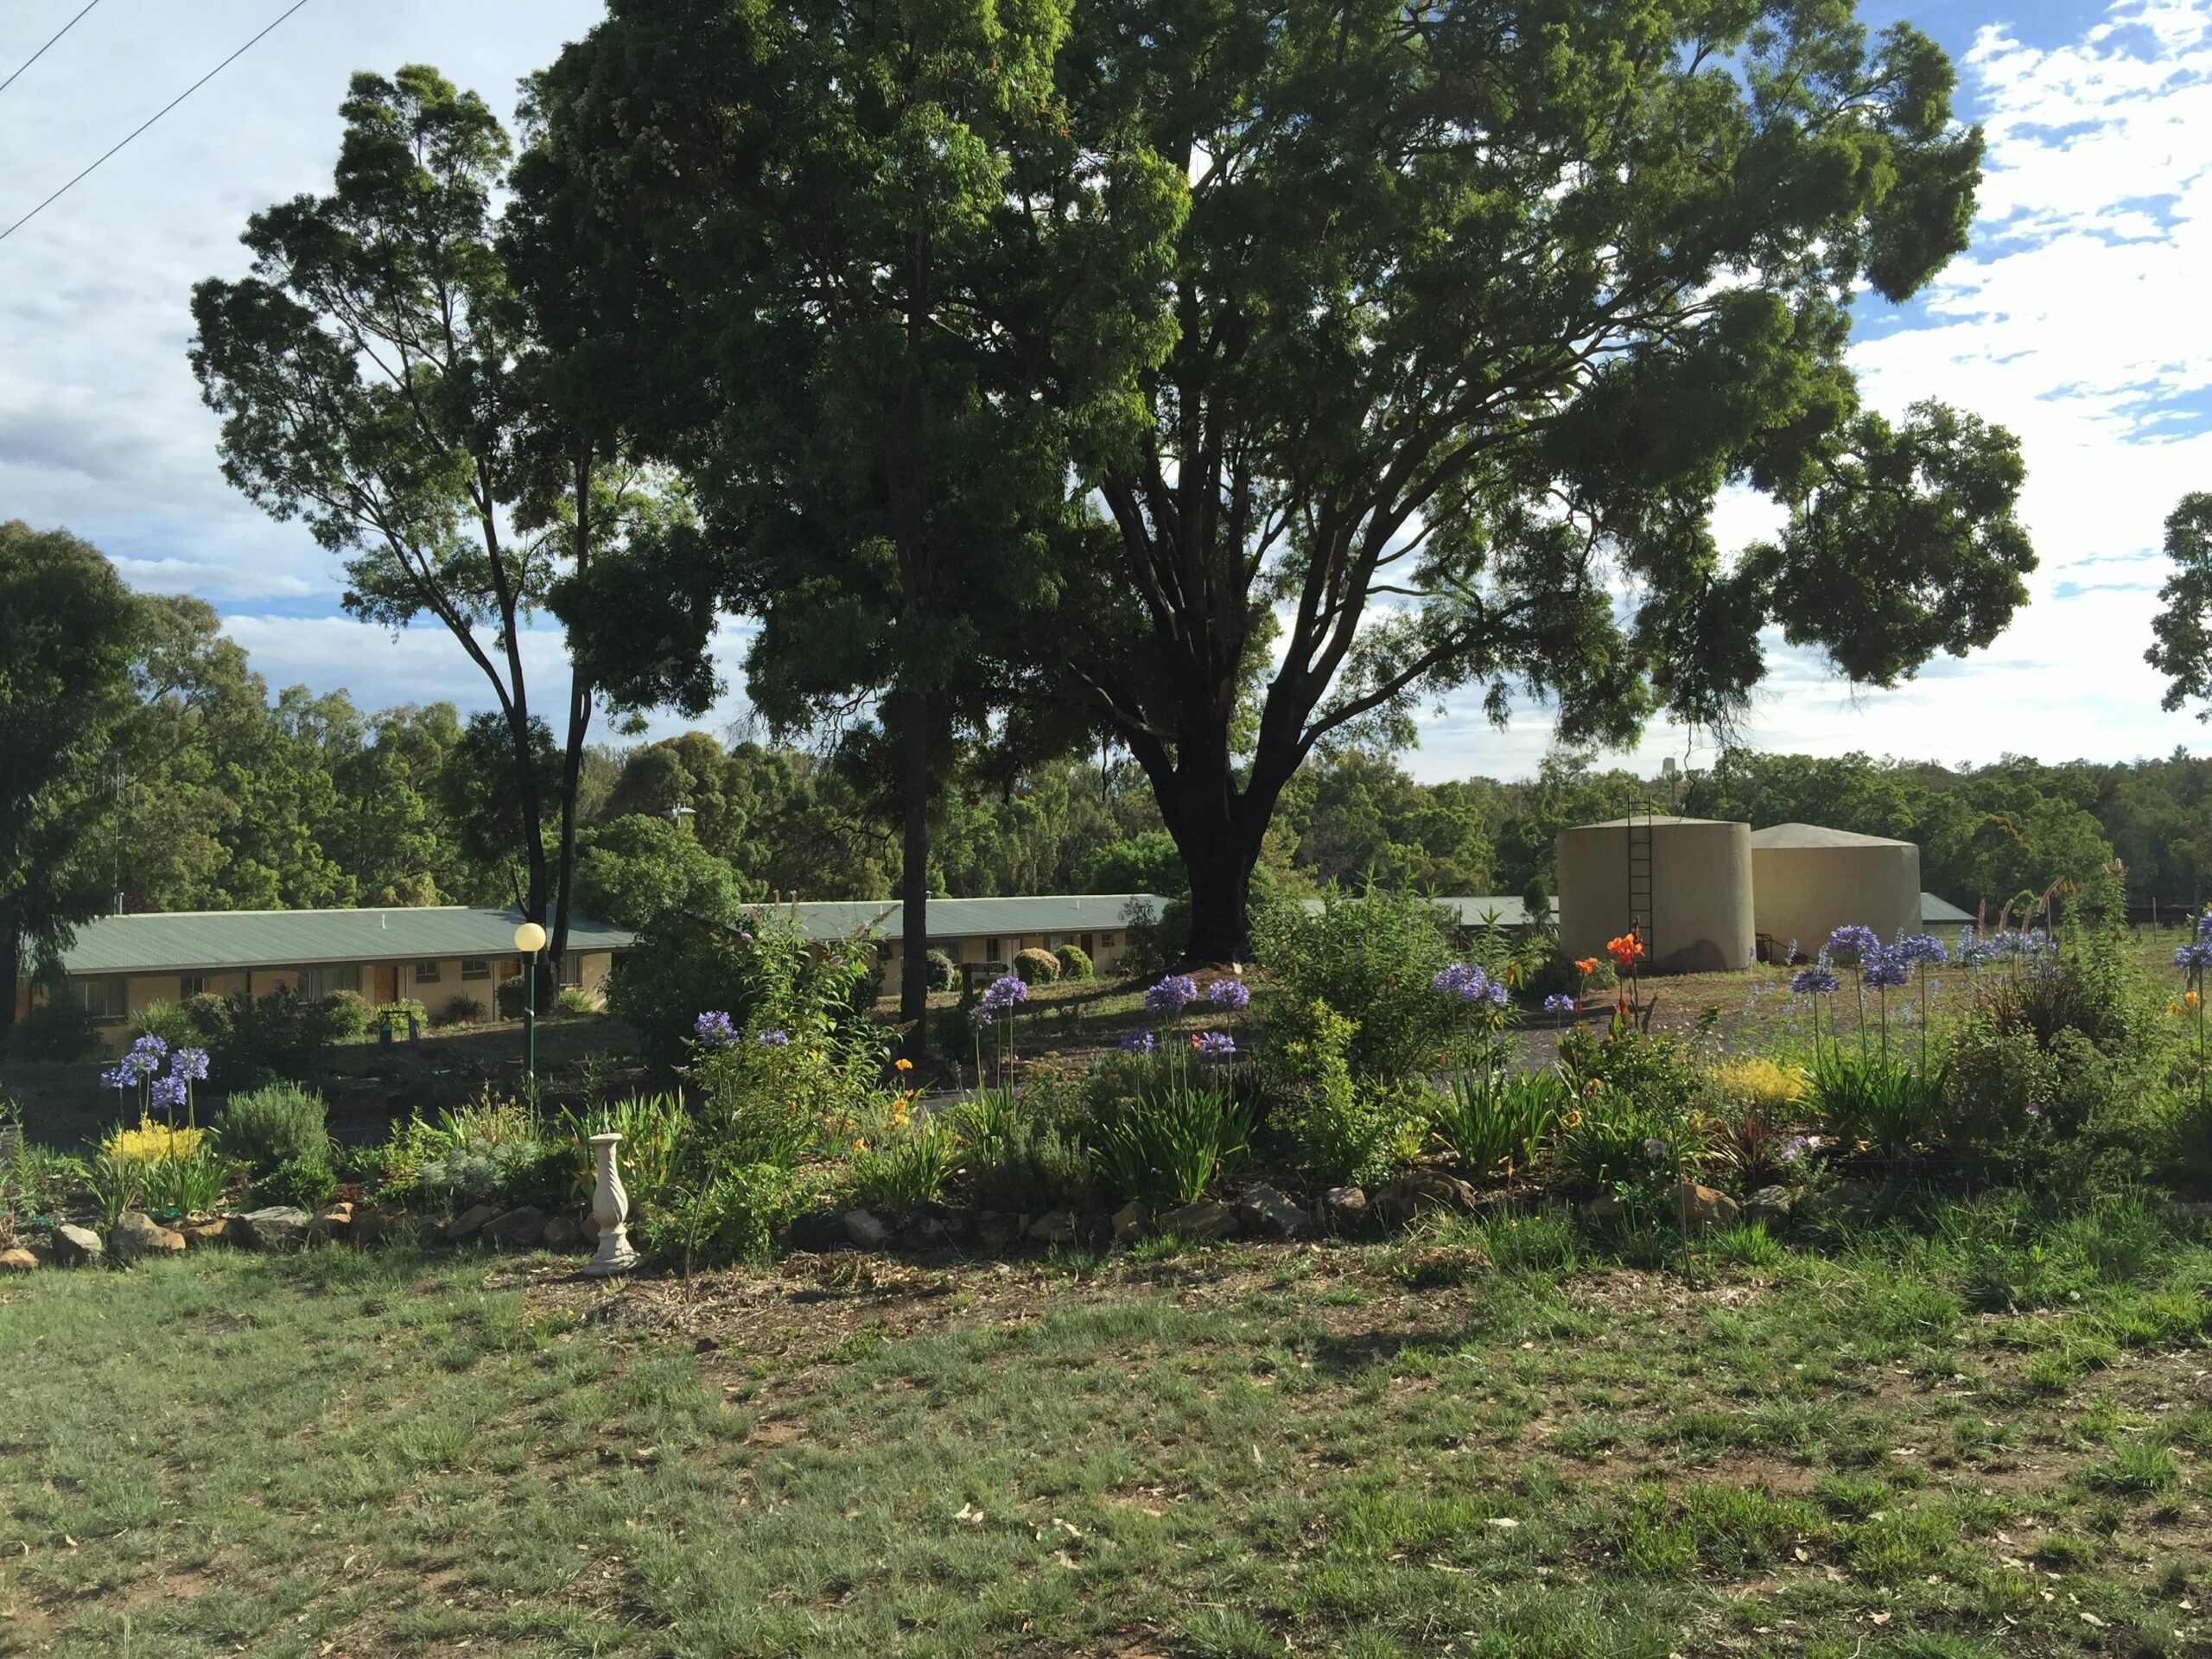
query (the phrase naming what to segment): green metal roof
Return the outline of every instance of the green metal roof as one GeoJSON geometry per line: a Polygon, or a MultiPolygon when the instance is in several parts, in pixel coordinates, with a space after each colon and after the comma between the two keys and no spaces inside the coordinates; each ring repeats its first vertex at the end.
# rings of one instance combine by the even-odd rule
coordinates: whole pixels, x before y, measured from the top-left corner
{"type": "MultiPolygon", "coordinates": [[[[522,918],[519,910],[457,906],[241,912],[159,912],[106,917],[82,925],[61,960],[66,972],[74,976],[219,971],[369,961],[498,957],[514,954],[513,934],[522,918]]],[[[587,918],[571,917],[569,938],[570,950],[599,951],[628,948],[634,935],[587,918]]]]}
{"type": "MultiPolygon", "coordinates": [[[[1526,927],[1529,921],[1526,902],[1520,896],[1498,895],[1491,896],[1438,896],[1429,901],[1446,912],[1457,926],[1466,928],[1493,925],[1510,928],[1526,927]]],[[[1324,908],[1324,901],[1315,897],[1300,900],[1306,911],[1317,912],[1324,908]]],[[[1559,900],[1552,899],[1549,910],[1555,917],[1559,900]]]]}
{"type": "MultiPolygon", "coordinates": [[[[1147,917],[1158,916],[1165,901],[1154,894],[1015,896],[962,899],[932,897],[927,905],[926,928],[932,940],[1120,931],[1129,925],[1131,905],[1141,906],[1147,917]]],[[[895,899],[843,901],[809,901],[760,908],[794,918],[804,938],[824,941],[871,931],[889,940],[903,938],[902,906],[895,899]]]]}
{"type": "Polygon", "coordinates": [[[1973,914],[1931,893],[1923,891],[1921,894],[1921,919],[1923,925],[1936,924],[1973,924],[1976,918],[1973,914]]]}

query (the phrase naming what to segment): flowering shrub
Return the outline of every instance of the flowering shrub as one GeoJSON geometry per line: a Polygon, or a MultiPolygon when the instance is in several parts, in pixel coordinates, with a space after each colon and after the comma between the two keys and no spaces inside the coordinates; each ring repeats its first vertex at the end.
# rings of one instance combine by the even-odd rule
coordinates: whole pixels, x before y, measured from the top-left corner
{"type": "Polygon", "coordinates": [[[1453,966],[1457,956],[1440,909],[1423,898],[1376,890],[1354,899],[1335,891],[1325,895],[1318,912],[1294,905],[1272,906],[1255,918],[1255,954],[1268,966],[1272,1002],[1296,1010],[1318,1001],[1357,1021],[1345,1056],[1355,1079],[1384,1083],[1429,1073],[1470,1009],[1456,995],[1439,995],[1435,976],[1453,966]]]}

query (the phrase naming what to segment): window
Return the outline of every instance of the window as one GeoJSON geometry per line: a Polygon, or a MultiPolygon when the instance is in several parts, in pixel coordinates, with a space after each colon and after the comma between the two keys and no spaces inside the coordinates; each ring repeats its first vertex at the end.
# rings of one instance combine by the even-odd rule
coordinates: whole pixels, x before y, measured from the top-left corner
{"type": "Polygon", "coordinates": [[[88,1014],[96,1020],[104,1022],[120,1021],[127,1016],[128,1007],[125,981],[120,977],[109,976],[79,980],[72,982],[72,989],[88,1014]]]}
{"type": "Polygon", "coordinates": [[[582,981],[582,964],[581,954],[572,951],[563,955],[560,960],[556,980],[557,984],[562,987],[581,987],[582,981]]]}
{"type": "Polygon", "coordinates": [[[984,960],[988,963],[1001,960],[1000,938],[987,938],[985,944],[984,960]]]}
{"type": "Polygon", "coordinates": [[[461,977],[464,980],[488,980],[492,976],[492,964],[490,959],[478,958],[463,958],[461,963],[461,977]]]}
{"type": "Polygon", "coordinates": [[[180,978],[180,1000],[206,994],[208,989],[208,977],[204,975],[181,975],[180,978]]]}
{"type": "Polygon", "coordinates": [[[298,976],[298,988],[302,995],[312,999],[321,999],[339,991],[359,992],[360,982],[359,969],[357,964],[317,966],[301,969],[298,976]]]}
{"type": "Polygon", "coordinates": [[[439,982],[441,978],[441,963],[435,961],[416,962],[414,965],[413,976],[416,984],[435,984],[439,982]]]}
{"type": "Polygon", "coordinates": [[[1116,942],[1116,935],[1110,932],[1099,934],[1099,943],[1102,949],[1113,947],[1116,942]]]}

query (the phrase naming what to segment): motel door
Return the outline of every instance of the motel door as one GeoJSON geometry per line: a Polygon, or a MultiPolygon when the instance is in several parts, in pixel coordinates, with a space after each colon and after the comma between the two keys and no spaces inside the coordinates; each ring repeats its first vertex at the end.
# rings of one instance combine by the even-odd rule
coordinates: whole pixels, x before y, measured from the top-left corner
{"type": "Polygon", "coordinates": [[[1080,936],[1080,948],[1087,957],[1095,954],[1095,934],[1085,932],[1080,936]]]}
{"type": "Polygon", "coordinates": [[[378,965],[374,969],[375,1001],[379,1005],[387,1005],[399,1001],[398,982],[398,967],[395,964],[378,965]]]}

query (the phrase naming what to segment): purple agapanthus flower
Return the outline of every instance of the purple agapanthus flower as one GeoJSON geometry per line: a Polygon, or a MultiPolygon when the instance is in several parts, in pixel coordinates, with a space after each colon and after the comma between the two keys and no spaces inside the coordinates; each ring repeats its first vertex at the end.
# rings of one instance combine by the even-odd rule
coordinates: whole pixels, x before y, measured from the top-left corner
{"type": "Polygon", "coordinates": [[[701,1045],[711,1047],[723,1046],[735,1042],[739,1034],[731,1016],[727,1011],[711,1011],[700,1014],[695,1022],[695,1038],[701,1045]]]}
{"type": "Polygon", "coordinates": [[[128,1088],[138,1081],[138,1074],[134,1067],[120,1064],[100,1073],[102,1087],[121,1090],[128,1088]]]}
{"type": "Polygon", "coordinates": [[[1878,948],[1860,957],[1861,981],[1869,988],[1902,987],[1908,982],[1908,970],[1905,960],[1899,953],[1878,948]]]}
{"type": "Polygon", "coordinates": [[[1546,1012],[1554,1014],[1563,1014],[1573,1012],[1577,1006],[1576,999],[1570,995],[1557,993],[1547,996],[1542,1006],[1546,1012]]]}
{"type": "Polygon", "coordinates": [[[174,1109],[187,1104],[187,1088],[182,1077],[156,1078],[149,1087],[149,1100],[153,1106],[174,1109]]]}
{"type": "Polygon", "coordinates": [[[1802,1161],[1812,1149],[1813,1143],[1810,1138],[1802,1134],[1795,1134],[1787,1138],[1779,1150],[1778,1157],[1783,1163],[1793,1164],[1802,1161]]]}
{"type": "Polygon", "coordinates": [[[1173,1015],[1198,999],[1198,992],[1194,980],[1188,975],[1171,975],[1161,979],[1146,992],[1145,1008],[1150,1014],[1173,1015]]]}
{"type": "Polygon", "coordinates": [[[1233,1011],[1245,1009],[1250,1000],[1250,989],[1241,981],[1231,978],[1220,978],[1211,982],[1207,988],[1207,1000],[1214,1006],[1233,1011]]]}
{"type": "Polygon", "coordinates": [[[1433,977],[1433,986],[1441,995],[1455,996],[1465,1004],[1487,1001],[1502,1007],[1506,1000],[1506,988],[1492,980],[1482,968],[1471,963],[1454,963],[1433,977]]]}
{"type": "Polygon", "coordinates": [[[1226,1032],[1210,1031],[1199,1034],[1194,1040],[1193,1046],[1199,1054],[1209,1057],[1220,1058],[1233,1055],[1236,1051],[1233,1037],[1226,1032]]]}
{"type": "Polygon", "coordinates": [[[761,1030],[757,1035],[756,1040],[762,1047],[781,1048],[789,1046],[791,1039],[787,1032],[780,1028],[768,1028],[761,1030]]]}
{"type": "Polygon", "coordinates": [[[982,994],[981,1006],[982,1012],[994,1015],[1027,1001],[1030,995],[1028,984],[1016,975],[1008,974],[994,980],[982,994]]]}
{"type": "Polygon", "coordinates": [[[1880,950],[1880,940],[1871,928],[1859,925],[1847,925],[1834,930],[1827,941],[1826,954],[1832,958],[1848,957],[1854,962],[1861,962],[1880,950]]]}
{"type": "Polygon", "coordinates": [[[1156,1047],[1156,1036],[1149,1030],[1139,1030],[1124,1033],[1120,1039],[1119,1047],[1122,1052],[1146,1054],[1153,1053],[1156,1047]]]}
{"type": "Polygon", "coordinates": [[[171,1074],[173,1077],[188,1080],[204,1080],[208,1073],[210,1057],[205,1049],[181,1045],[172,1052],[170,1058],[171,1074]]]}
{"type": "Polygon", "coordinates": [[[2024,1108],[2025,1113],[2029,1117],[2039,1120],[2043,1115],[2044,1108],[2039,1103],[2029,1102],[2024,1108]]]}
{"type": "Polygon", "coordinates": [[[1948,961],[1948,952],[1941,941],[1925,933],[1903,935],[1894,948],[1894,953],[1907,963],[1942,964],[1948,961]]]}
{"type": "Polygon", "coordinates": [[[1668,1149],[1666,1141],[1656,1137],[1647,1139],[1643,1145],[1647,1156],[1656,1159],[1663,1155],[1668,1149]]]}
{"type": "Polygon", "coordinates": [[[1802,995],[1824,995],[1835,992],[1840,987],[1840,981],[1835,974],[1826,967],[1816,964],[1800,970],[1791,977],[1790,987],[1793,993],[1802,995]]]}
{"type": "Polygon", "coordinates": [[[2212,943],[2197,942],[2182,946],[2175,951],[2173,959],[2175,966],[2194,974],[2212,967],[2212,943]]]}

